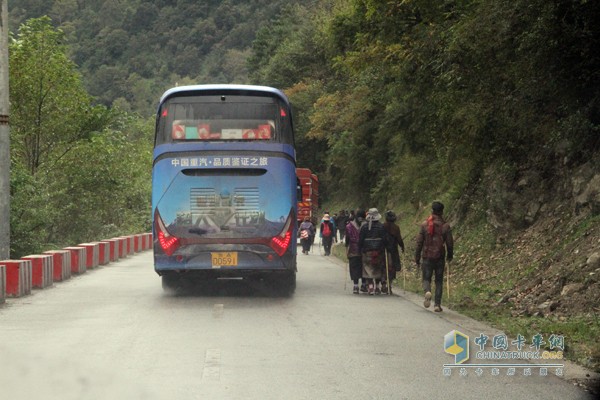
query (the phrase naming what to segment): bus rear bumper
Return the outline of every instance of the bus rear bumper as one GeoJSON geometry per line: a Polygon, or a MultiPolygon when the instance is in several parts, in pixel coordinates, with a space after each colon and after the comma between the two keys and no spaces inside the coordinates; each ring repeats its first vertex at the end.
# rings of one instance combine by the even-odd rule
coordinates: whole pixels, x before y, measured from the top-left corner
{"type": "Polygon", "coordinates": [[[222,249],[217,252],[206,251],[198,252],[186,252],[186,248],[178,250],[175,254],[168,256],[159,249],[155,248],[154,255],[154,263],[155,271],[160,275],[171,272],[185,273],[202,276],[200,275],[219,277],[244,277],[261,275],[284,272],[296,271],[296,264],[295,255],[288,251],[281,257],[272,251],[249,251],[229,250],[236,254],[236,265],[228,266],[213,265],[213,257],[214,253],[228,253],[222,249]]]}
{"type": "Polygon", "coordinates": [[[296,285],[296,262],[295,255],[289,252],[280,257],[275,258],[271,261],[264,261],[261,256],[254,253],[238,253],[238,266],[212,266],[210,254],[198,254],[184,261],[181,256],[176,255],[168,257],[164,254],[160,255],[155,253],[155,271],[161,277],[163,289],[167,292],[193,290],[200,288],[216,288],[215,284],[218,279],[242,279],[256,282],[261,287],[266,286],[273,294],[288,296],[294,292],[296,285]]]}

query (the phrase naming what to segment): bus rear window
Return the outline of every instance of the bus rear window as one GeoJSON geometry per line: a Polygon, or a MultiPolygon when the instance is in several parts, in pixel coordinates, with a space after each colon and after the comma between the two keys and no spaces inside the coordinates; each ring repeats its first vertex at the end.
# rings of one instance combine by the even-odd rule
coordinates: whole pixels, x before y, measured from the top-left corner
{"type": "Polygon", "coordinates": [[[171,127],[171,136],[173,140],[269,140],[273,138],[273,132],[275,128],[275,122],[262,120],[239,120],[230,119],[226,120],[174,120],[171,127]]]}
{"type": "Polygon", "coordinates": [[[272,97],[233,95],[208,95],[191,97],[183,96],[169,99],[161,106],[157,128],[156,144],[198,141],[266,141],[285,143],[293,143],[293,135],[288,111],[283,103],[272,97]]]}

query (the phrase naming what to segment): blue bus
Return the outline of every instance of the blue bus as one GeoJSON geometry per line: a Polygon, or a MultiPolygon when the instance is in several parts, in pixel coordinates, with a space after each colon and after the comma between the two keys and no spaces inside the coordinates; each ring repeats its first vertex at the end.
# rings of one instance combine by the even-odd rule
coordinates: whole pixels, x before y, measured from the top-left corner
{"type": "Polygon", "coordinates": [[[282,92],[271,87],[242,85],[194,85],[171,88],[161,98],[157,111],[152,176],[152,201],[154,265],[165,290],[175,289],[187,281],[202,281],[221,278],[263,279],[280,292],[291,294],[296,287],[296,245],[297,187],[294,136],[290,103],[282,92]]]}

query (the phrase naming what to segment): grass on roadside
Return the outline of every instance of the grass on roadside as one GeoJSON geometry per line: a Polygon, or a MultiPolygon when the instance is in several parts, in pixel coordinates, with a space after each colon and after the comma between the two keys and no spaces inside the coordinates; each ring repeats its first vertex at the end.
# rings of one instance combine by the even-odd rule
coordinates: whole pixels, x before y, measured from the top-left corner
{"type": "MultiPolygon", "coordinates": [[[[451,283],[449,300],[447,296],[447,284],[444,280],[444,293],[443,302],[450,308],[473,319],[487,323],[514,339],[517,335],[521,334],[530,341],[534,335],[542,334],[546,342],[550,335],[562,335],[565,340],[565,358],[596,371],[600,373],[600,344],[597,340],[600,335],[600,319],[592,314],[574,316],[569,318],[559,317],[513,316],[510,307],[505,304],[497,305],[497,300],[499,291],[497,287],[488,286],[463,280],[463,282],[451,283]]],[[[411,292],[422,294],[421,272],[417,271],[409,256],[405,254],[402,258],[403,268],[393,283],[395,287],[411,292]]],[[[331,253],[341,260],[347,262],[344,245],[334,245],[331,253]]],[[[547,342],[545,350],[551,350],[547,342]]]]}

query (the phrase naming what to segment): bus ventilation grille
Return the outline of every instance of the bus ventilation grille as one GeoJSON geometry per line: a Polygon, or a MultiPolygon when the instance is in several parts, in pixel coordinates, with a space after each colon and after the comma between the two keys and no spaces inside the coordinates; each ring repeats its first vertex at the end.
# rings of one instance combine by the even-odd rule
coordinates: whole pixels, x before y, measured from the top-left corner
{"type": "Polygon", "coordinates": [[[213,188],[192,188],[190,194],[190,209],[193,221],[208,218],[218,226],[229,223],[229,218],[243,218],[247,217],[251,218],[256,217],[260,214],[260,197],[258,188],[253,187],[247,188],[236,188],[231,195],[227,190],[219,193],[213,188]]]}

